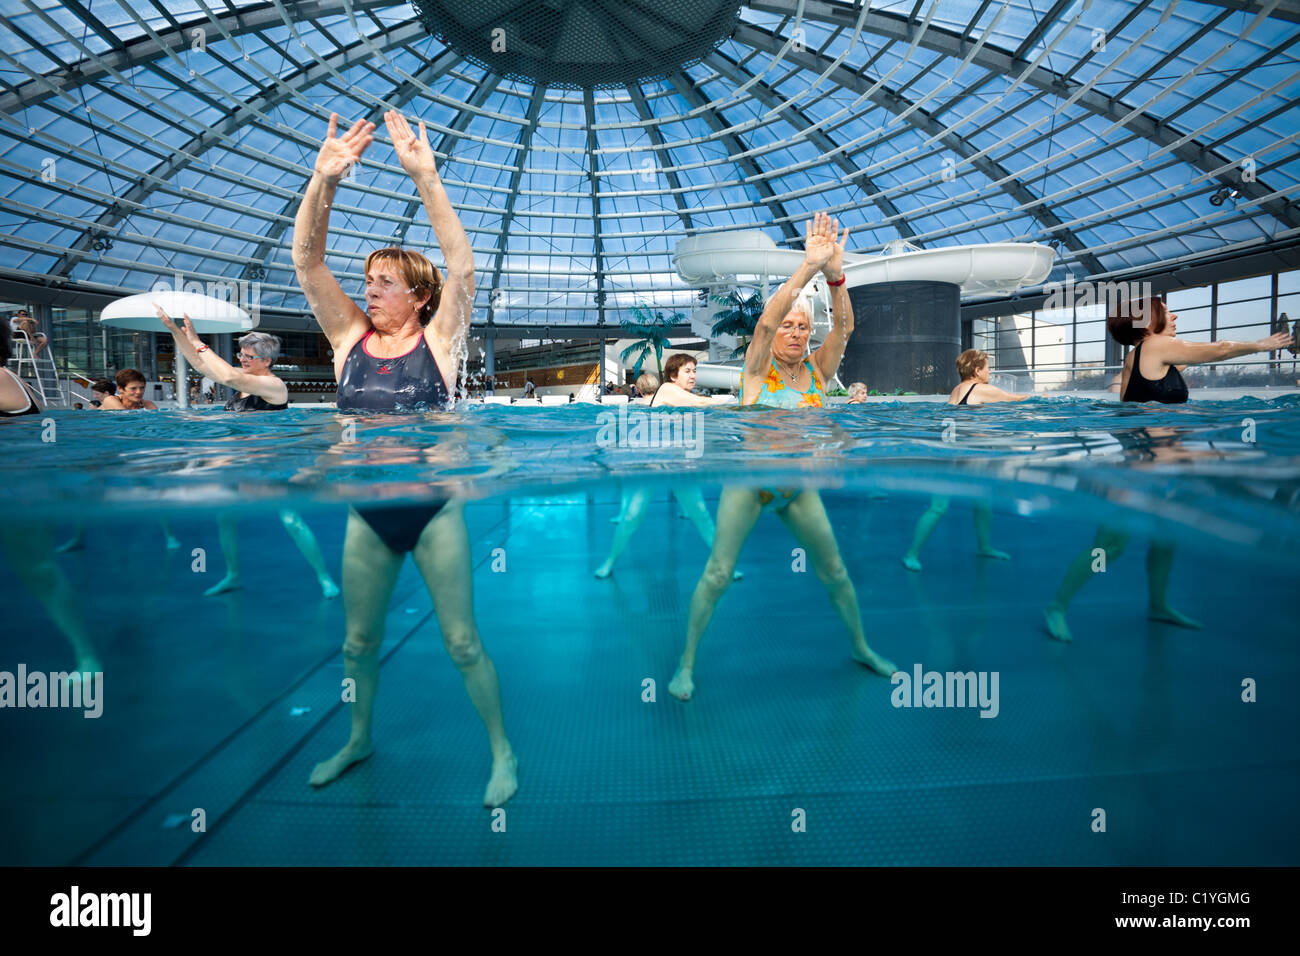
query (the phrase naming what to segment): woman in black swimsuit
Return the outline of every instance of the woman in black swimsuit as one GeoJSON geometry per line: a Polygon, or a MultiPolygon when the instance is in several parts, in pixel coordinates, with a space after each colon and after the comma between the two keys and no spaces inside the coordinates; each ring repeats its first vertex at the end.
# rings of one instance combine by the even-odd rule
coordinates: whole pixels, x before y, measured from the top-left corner
{"type": "MultiPolygon", "coordinates": [[[[1010,393],[990,384],[990,367],[987,352],[975,349],[967,349],[956,358],[956,367],[961,381],[950,395],[948,405],[975,406],[992,403],[1024,401],[1033,396],[1010,393]]],[[[908,570],[919,572],[923,569],[919,559],[920,551],[939,522],[945,516],[950,504],[950,496],[933,495],[928,509],[918,520],[911,545],[901,561],[908,570]]],[[[1000,560],[1009,560],[1011,555],[991,547],[992,510],[987,503],[977,501],[974,506],[977,554],[982,557],[1000,560]]]]}
{"type": "MultiPolygon", "coordinates": [[[[271,372],[271,368],[280,351],[280,338],[265,333],[250,332],[239,339],[239,356],[240,368],[236,369],[205,345],[195,331],[189,313],[183,314],[183,329],[155,302],[158,318],[171,334],[176,349],[199,374],[237,390],[237,396],[231,398],[225,407],[227,411],[283,410],[288,408],[288,389],[284,382],[271,372]]],[[[184,387],[184,383],[177,382],[177,389],[184,387]]]]}
{"type": "MultiPolygon", "coordinates": [[[[1293,337],[1285,331],[1256,342],[1189,343],[1176,339],[1176,315],[1157,297],[1130,302],[1119,303],[1107,320],[1108,333],[1123,346],[1136,346],[1125,361],[1121,381],[1121,401],[1178,404],[1188,401],[1188,390],[1180,371],[1189,365],[1218,362],[1250,354],[1287,348],[1293,337]]],[[[1102,525],[1091,547],[1079,553],[1069,566],[1055,597],[1043,613],[1050,636],[1066,643],[1073,639],[1066,617],[1070,602],[1095,571],[1121,555],[1126,548],[1131,535],[1114,527],[1102,525]]],[[[1172,608],[1167,593],[1174,554],[1173,544],[1152,540],[1147,555],[1149,619],[1198,630],[1202,625],[1172,608]]],[[[1120,437],[1122,445],[1136,447],[1153,461],[1178,455],[1167,443],[1147,442],[1145,429],[1120,437]]],[[[1166,439],[1174,437],[1172,430],[1152,429],[1150,434],[1166,439]]]]}
{"type": "MultiPolygon", "coordinates": [[[[225,404],[225,412],[283,411],[288,408],[288,390],[284,382],[270,371],[280,351],[282,341],[276,336],[260,332],[247,333],[239,339],[239,370],[233,367],[204,344],[195,331],[188,313],[183,314],[183,329],[155,302],[159,319],[172,335],[175,346],[195,370],[216,382],[229,386],[238,392],[225,404]]],[[[316,575],[323,597],[330,599],[338,596],[339,590],[329,573],[318,543],[311,529],[297,512],[282,508],[280,515],[284,527],[316,575]]],[[[218,518],[219,536],[227,571],[219,582],[205,591],[205,596],[214,596],[241,588],[242,584],[238,554],[238,531],[234,513],[227,511],[218,518]]]]}
{"type": "MultiPolygon", "coordinates": [[[[365,312],[349,298],[324,262],[330,208],[338,183],[371,142],[374,125],[360,121],[339,137],[334,113],[296,218],[293,257],[297,276],[310,307],[334,350],[339,410],[380,412],[434,410],[449,406],[457,353],[467,337],[474,292],[474,252],[439,177],[423,122],[417,138],[400,112],[386,113],[387,129],[403,167],[415,182],[447,264],[446,288],[430,260],[413,251],[391,248],[372,251],[365,262],[365,312]]],[[[505,803],[517,790],[517,763],[504,728],[497,674],[481,643],[473,612],[470,542],[461,499],[426,506],[350,510],[343,553],[343,586],[347,632],[343,648],[345,676],[355,681],[351,736],[342,750],[314,768],[309,782],[323,786],[372,752],[371,725],[378,680],[378,657],[389,600],[407,552],[411,553],[433,600],[444,642],[488,731],[493,762],[483,804],[495,807],[505,803]]]]}
{"type": "Polygon", "coordinates": [[[1213,363],[1256,353],[1273,351],[1289,347],[1293,337],[1285,331],[1255,342],[1235,342],[1193,343],[1176,339],[1176,313],[1171,312],[1162,300],[1150,297],[1132,304],[1123,304],[1106,320],[1109,333],[1119,344],[1136,347],[1126,360],[1122,374],[1120,394],[1123,401],[1174,404],[1185,403],[1188,399],[1188,390],[1180,372],[1189,365],[1213,363]]]}

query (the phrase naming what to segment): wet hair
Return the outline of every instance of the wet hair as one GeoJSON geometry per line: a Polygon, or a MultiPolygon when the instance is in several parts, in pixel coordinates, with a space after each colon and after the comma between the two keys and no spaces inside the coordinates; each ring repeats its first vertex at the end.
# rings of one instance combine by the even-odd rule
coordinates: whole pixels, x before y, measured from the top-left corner
{"type": "Polygon", "coordinates": [[[697,364],[696,359],[689,355],[684,353],[677,353],[669,357],[665,363],[663,369],[664,377],[664,381],[676,384],[675,380],[681,368],[688,364],[697,364]]]}
{"type": "Polygon", "coordinates": [[[639,394],[644,397],[651,397],[658,389],[660,384],[658,378],[653,374],[649,372],[644,372],[636,379],[636,388],[639,394]]]}
{"type": "Polygon", "coordinates": [[[134,383],[146,384],[147,380],[141,372],[132,368],[125,368],[116,373],[115,380],[118,388],[125,389],[130,385],[134,383]]]}
{"type": "Polygon", "coordinates": [[[280,352],[281,348],[281,340],[277,336],[261,332],[252,332],[242,336],[239,340],[240,349],[247,348],[259,358],[273,362],[280,352]]]}
{"type": "Polygon", "coordinates": [[[1122,345],[1131,346],[1138,344],[1147,334],[1159,334],[1164,330],[1169,313],[1166,304],[1158,297],[1153,296],[1138,299],[1133,301],[1122,299],[1113,304],[1111,313],[1107,318],[1106,322],[1109,335],[1122,345]]]}
{"type": "Polygon", "coordinates": [[[956,367],[962,381],[974,377],[980,368],[988,364],[988,356],[986,352],[976,349],[967,349],[956,358],[956,367]]]}
{"type": "Polygon", "coordinates": [[[106,379],[95,380],[91,385],[92,392],[98,392],[110,395],[115,395],[117,390],[116,382],[106,379]]]}
{"type": "Polygon", "coordinates": [[[7,322],[0,321],[0,367],[7,365],[11,355],[11,335],[9,325],[7,322]]]}
{"type": "Polygon", "coordinates": [[[385,247],[371,252],[366,258],[364,272],[368,276],[374,263],[393,265],[413,295],[429,294],[430,298],[420,310],[419,319],[421,326],[427,326],[438,308],[442,287],[442,277],[437,269],[428,258],[418,252],[397,247],[385,247]]]}

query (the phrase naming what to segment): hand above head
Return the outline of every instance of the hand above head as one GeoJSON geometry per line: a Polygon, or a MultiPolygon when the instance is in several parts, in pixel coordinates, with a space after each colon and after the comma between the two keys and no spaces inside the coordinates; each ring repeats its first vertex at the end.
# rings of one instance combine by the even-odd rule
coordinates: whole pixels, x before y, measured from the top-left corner
{"type": "Polygon", "coordinates": [[[338,113],[331,113],[327,134],[315,161],[315,173],[336,184],[360,158],[373,139],[374,124],[359,120],[342,136],[337,135],[338,113]]]}
{"type": "Polygon", "coordinates": [[[838,283],[843,276],[843,260],[849,231],[849,227],[845,226],[842,233],[836,240],[836,232],[838,228],[838,221],[833,221],[831,233],[833,244],[833,250],[829,259],[824,266],[822,270],[828,281],[838,283]]]}
{"type": "Polygon", "coordinates": [[[387,111],[384,116],[389,134],[402,166],[413,179],[418,179],[424,176],[436,176],[437,172],[434,154],[430,145],[424,121],[419,121],[419,136],[416,136],[405,116],[397,111],[387,111]]]}
{"type": "Polygon", "coordinates": [[[165,328],[174,334],[180,334],[180,330],[176,325],[174,321],[169,315],[157,302],[153,302],[157,315],[165,328]]]}
{"type": "Polygon", "coordinates": [[[183,328],[179,327],[169,315],[158,303],[154,302],[157,314],[164,326],[174,335],[179,336],[183,335],[191,345],[196,348],[203,345],[192,325],[192,320],[188,313],[183,313],[183,328]]]}
{"type": "Polygon", "coordinates": [[[836,223],[825,213],[818,212],[806,225],[805,263],[820,271],[829,262],[835,251],[836,223]]]}

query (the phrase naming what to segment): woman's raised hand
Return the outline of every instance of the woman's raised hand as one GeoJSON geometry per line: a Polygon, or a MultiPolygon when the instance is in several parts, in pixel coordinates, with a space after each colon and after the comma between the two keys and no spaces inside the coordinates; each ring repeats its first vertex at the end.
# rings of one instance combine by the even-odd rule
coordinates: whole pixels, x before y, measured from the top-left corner
{"type": "Polygon", "coordinates": [[[196,348],[204,344],[196,332],[193,326],[191,317],[187,313],[183,313],[183,325],[184,333],[189,342],[196,348]]]}
{"type": "Polygon", "coordinates": [[[193,327],[191,318],[187,313],[183,313],[184,328],[180,328],[164,309],[156,302],[154,302],[157,314],[165,328],[175,335],[184,335],[191,345],[197,347],[203,344],[193,327]]]}
{"type": "Polygon", "coordinates": [[[180,334],[180,330],[176,325],[174,321],[169,315],[157,302],[153,302],[157,315],[166,329],[175,334],[180,334]]]}
{"type": "Polygon", "coordinates": [[[360,158],[373,139],[374,124],[359,120],[342,136],[337,136],[338,122],[338,113],[331,113],[327,134],[315,162],[315,172],[327,180],[336,184],[360,158]]]}
{"type": "Polygon", "coordinates": [[[437,175],[434,153],[429,142],[424,121],[419,121],[419,134],[418,139],[405,116],[397,111],[387,111],[384,116],[389,134],[402,166],[413,179],[437,175]]]}
{"type": "Polygon", "coordinates": [[[837,221],[833,221],[828,214],[820,212],[806,224],[805,263],[821,271],[831,259],[835,252],[836,242],[837,221]]]}
{"type": "Polygon", "coordinates": [[[1289,332],[1279,332],[1258,342],[1258,351],[1276,351],[1287,348],[1293,344],[1293,335],[1289,332]]]}
{"type": "Polygon", "coordinates": [[[836,238],[838,224],[837,220],[832,223],[832,234],[833,250],[829,259],[823,267],[823,271],[829,281],[838,282],[843,275],[843,260],[849,231],[849,227],[845,226],[843,232],[836,238]]]}

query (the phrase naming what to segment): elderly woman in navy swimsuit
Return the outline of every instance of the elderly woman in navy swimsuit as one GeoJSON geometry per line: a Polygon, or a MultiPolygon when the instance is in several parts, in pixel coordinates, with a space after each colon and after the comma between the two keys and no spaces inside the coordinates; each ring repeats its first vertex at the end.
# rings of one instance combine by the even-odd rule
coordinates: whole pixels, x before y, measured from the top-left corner
{"type": "MultiPolygon", "coordinates": [[[[375,250],[365,260],[365,312],[344,292],[324,261],[329,211],[339,181],[372,141],[373,124],[358,122],[340,137],[333,114],[296,219],[293,257],[298,279],[313,313],[334,350],[339,411],[407,411],[446,408],[456,376],[455,347],[467,335],[474,292],[473,250],[440,180],[423,122],[417,138],[403,115],[390,110],[384,117],[398,157],[417,187],[448,266],[445,290],[435,267],[420,253],[396,248],[375,250]]],[[[356,680],[351,736],[342,750],[313,769],[310,783],[321,787],[372,752],[371,724],[378,679],[378,653],[391,594],[407,552],[411,553],[431,594],[445,644],[488,731],[493,762],[483,804],[495,807],[504,803],[517,791],[516,759],[505,732],[496,670],[480,642],[473,612],[470,548],[462,501],[455,499],[427,506],[353,509],[349,514],[343,554],[343,590],[346,620],[345,675],[356,680]]]]}

